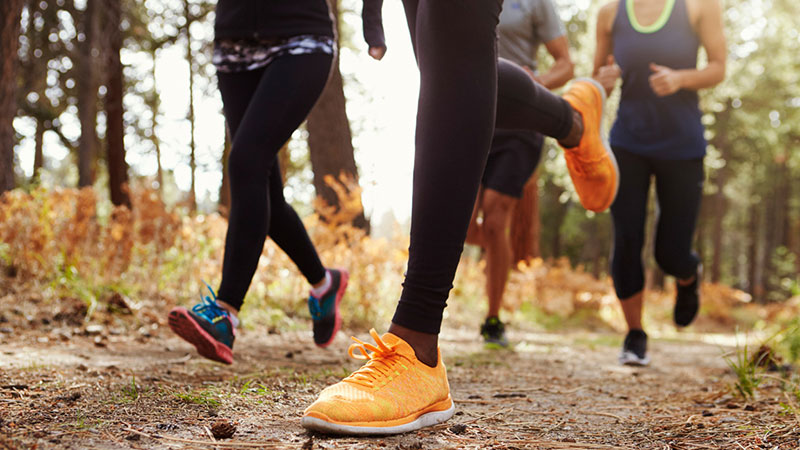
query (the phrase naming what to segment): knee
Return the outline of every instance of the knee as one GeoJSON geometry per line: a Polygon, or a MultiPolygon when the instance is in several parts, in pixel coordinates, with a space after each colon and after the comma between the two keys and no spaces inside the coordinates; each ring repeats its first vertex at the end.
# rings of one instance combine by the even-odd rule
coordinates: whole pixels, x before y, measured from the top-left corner
{"type": "Polygon", "coordinates": [[[674,246],[664,245],[657,246],[654,254],[654,258],[661,269],[666,273],[681,279],[691,277],[695,272],[697,268],[698,260],[697,256],[689,249],[683,250],[674,246]]]}
{"type": "Polygon", "coordinates": [[[232,149],[228,162],[228,170],[231,182],[231,187],[255,184],[264,184],[266,187],[269,174],[269,167],[265,167],[264,161],[252,156],[255,152],[245,147],[240,146],[232,149]]]}
{"type": "Polygon", "coordinates": [[[687,258],[681,258],[674,246],[666,245],[661,245],[656,245],[654,253],[654,258],[656,262],[666,274],[674,275],[680,272],[681,262],[687,258]]]}
{"type": "Polygon", "coordinates": [[[484,217],[482,229],[484,236],[487,241],[494,241],[505,238],[507,237],[508,219],[508,212],[498,208],[494,208],[484,213],[484,217]]]}

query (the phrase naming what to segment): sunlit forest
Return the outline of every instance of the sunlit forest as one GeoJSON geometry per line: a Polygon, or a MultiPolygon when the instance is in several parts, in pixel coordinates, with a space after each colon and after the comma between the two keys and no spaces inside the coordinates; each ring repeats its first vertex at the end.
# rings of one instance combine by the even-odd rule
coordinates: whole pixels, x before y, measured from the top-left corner
{"type": "MultiPolygon", "coordinates": [[[[96,8],[84,1],[9,2],[22,11],[19,27],[5,30],[4,46],[18,33],[17,51],[3,54],[4,190],[15,188],[25,191],[94,187],[101,211],[108,199],[116,205],[130,205],[131,188],[153,190],[166,205],[182,216],[226,210],[224,163],[226,140],[210,55],[213,32],[213,1],[114,1],[96,8]],[[176,103],[174,90],[184,90],[176,103]],[[170,98],[167,112],[162,98],[170,98]]],[[[798,293],[798,256],[800,252],[800,201],[797,197],[800,94],[797,87],[798,43],[794,3],[730,1],[725,11],[730,57],[727,80],[718,88],[704,92],[702,101],[708,141],[707,178],[696,244],[705,266],[707,280],[744,290],[758,302],[781,302],[798,293]]],[[[551,142],[538,176],[537,248],[534,255],[549,259],[565,258],[599,277],[606,274],[610,244],[610,221],[606,214],[595,216],[579,207],[557,149],[551,142]]],[[[340,167],[315,160],[314,155],[335,146],[337,152],[354,153],[356,161],[382,150],[358,145],[358,132],[370,127],[369,119],[355,111],[356,122],[347,125],[349,109],[335,112],[341,117],[317,117],[316,124],[296,133],[282,157],[289,194],[300,211],[312,213],[311,200],[319,193],[330,205],[338,202],[323,180],[326,175],[357,174],[356,166],[340,167]],[[314,142],[314,132],[322,134],[329,124],[347,128],[345,139],[335,142],[323,134],[314,142]]],[[[357,53],[366,51],[361,40],[357,1],[341,4],[343,62],[344,84],[328,88],[353,97],[361,105],[377,94],[359,79],[357,53]]],[[[598,4],[571,1],[560,4],[560,14],[566,23],[577,74],[589,72],[593,49],[593,17],[598,4]]],[[[663,286],[663,278],[654,267],[650,277],[654,286],[663,286]]],[[[383,225],[383,217],[368,217],[373,227],[383,225]]],[[[356,226],[368,228],[362,216],[356,226]]],[[[15,254],[6,246],[7,258],[15,254]]]]}
{"type": "MultiPolygon", "coordinates": [[[[93,360],[72,355],[114,349],[116,355],[136,352],[134,345],[159,347],[169,307],[194,303],[209,285],[219,284],[230,197],[226,165],[230,147],[212,59],[215,0],[0,0],[0,343],[5,348],[26,332],[26,342],[60,346],[82,338],[90,350],[51,351],[72,369],[71,375],[53,375],[57,362],[16,364],[0,359],[0,384],[34,388],[34,383],[3,375],[6,362],[34,378],[81,380],[95,371],[107,375],[121,409],[134,405],[161,421],[163,394],[181,417],[253,407],[275,422],[299,407],[280,395],[297,387],[302,404],[320,386],[349,370],[345,363],[296,344],[293,339],[308,328],[307,285],[289,259],[270,241],[265,247],[241,314],[253,342],[278,334],[280,345],[265,341],[235,375],[183,357],[168,343],[169,361],[148,381],[135,369],[141,362],[121,360],[94,368],[93,360]],[[180,373],[169,395],[155,385],[180,373]],[[258,365],[258,359],[294,365],[267,370],[258,365]]],[[[710,354],[721,363],[701,381],[708,390],[685,399],[689,405],[709,405],[651,431],[683,439],[685,428],[707,412],[758,404],[760,422],[748,424],[796,439],[800,404],[797,375],[790,372],[782,383],[765,377],[761,388],[785,389],[758,397],[758,382],[748,388],[746,370],[794,364],[800,355],[800,83],[800,4],[787,0],[724,0],[724,24],[729,54],[726,81],[700,94],[708,143],[703,198],[695,245],[704,266],[703,305],[693,336],[709,345],[697,361],[710,354]],[[752,358],[758,344],[719,359],[721,344],[703,336],[728,335],[724,345],[740,348],[739,334],[752,332],[770,344],[765,357],[752,358]],[[769,428],[781,409],[781,427],[769,428]]],[[[279,156],[288,198],[301,216],[326,265],[348,268],[352,276],[343,308],[346,331],[362,332],[392,320],[408,256],[408,233],[417,85],[415,65],[400,1],[387,0],[384,11],[388,50],[386,61],[369,62],[361,33],[361,1],[330,0],[338,22],[339,54],[324,93],[304,124],[285,145],[279,156]]],[[[558,145],[547,139],[543,159],[517,208],[511,230],[517,264],[511,275],[504,305],[512,322],[531,332],[617,333],[625,327],[608,275],[613,233],[610,213],[588,213],[578,201],[558,145]]],[[[457,340],[474,338],[485,303],[484,255],[478,248],[466,246],[444,321],[457,340]]],[[[601,1],[556,0],[557,9],[566,26],[576,76],[590,75],[595,44],[595,20],[601,1]]],[[[687,340],[669,324],[675,284],[656,267],[650,244],[645,249],[648,301],[645,320],[656,336],[687,340]]],[[[158,432],[107,417],[90,425],[93,412],[68,416],[70,434],[114,423],[113,439],[155,439],[158,432]]],[[[468,371],[459,380],[465,385],[488,366],[504,379],[499,362],[477,353],[455,357],[452,365],[468,371]]],[[[491,415],[495,392],[477,391],[463,402],[491,415]]],[[[581,348],[603,349],[609,338],[580,335],[569,342],[581,348]]],[[[10,429],[22,437],[24,423],[0,414],[0,434],[10,429]]],[[[284,448],[330,448],[302,434],[284,448]]],[[[651,194],[647,238],[651,241],[658,207],[651,194]]],[[[610,97],[606,128],[613,122],[620,89],[610,97]]],[[[561,394],[582,386],[553,376],[561,394]]],[[[441,448],[423,439],[422,444],[398,442],[396,448],[441,448]]],[[[534,337],[525,354],[555,343],[534,337]]],[[[755,438],[736,427],[742,441],[756,446],[755,438]]],[[[453,438],[451,449],[479,444],[453,438]]],[[[666,353],[678,360],[683,352],[676,346],[666,353]]],[[[622,448],[552,446],[534,448],[622,448]]],[[[542,48],[543,66],[552,63],[542,48]]],[[[668,448],[727,448],[674,446],[668,448]]]]}

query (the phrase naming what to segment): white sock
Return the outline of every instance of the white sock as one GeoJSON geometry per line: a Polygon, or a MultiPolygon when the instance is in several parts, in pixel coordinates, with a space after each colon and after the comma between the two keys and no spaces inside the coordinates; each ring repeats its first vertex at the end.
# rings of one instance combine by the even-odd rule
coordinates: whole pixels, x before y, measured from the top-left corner
{"type": "Polygon", "coordinates": [[[228,313],[231,323],[232,324],[234,328],[238,328],[240,324],[240,322],[236,315],[228,311],[228,313]]]}
{"type": "Polygon", "coordinates": [[[320,299],[322,295],[326,293],[331,286],[332,282],[332,278],[329,270],[325,270],[325,277],[323,283],[318,287],[311,287],[310,292],[313,297],[320,299]]]}

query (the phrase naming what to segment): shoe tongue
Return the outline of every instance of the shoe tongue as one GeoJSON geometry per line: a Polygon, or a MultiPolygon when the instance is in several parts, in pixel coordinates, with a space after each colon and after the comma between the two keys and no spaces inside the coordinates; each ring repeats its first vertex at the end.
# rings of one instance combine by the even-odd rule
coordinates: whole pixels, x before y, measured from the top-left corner
{"type": "Polygon", "coordinates": [[[404,354],[408,354],[415,355],[413,348],[406,342],[401,338],[391,333],[387,332],[381,338],[387,346],[394,346],[396,352],[404,354]]]}

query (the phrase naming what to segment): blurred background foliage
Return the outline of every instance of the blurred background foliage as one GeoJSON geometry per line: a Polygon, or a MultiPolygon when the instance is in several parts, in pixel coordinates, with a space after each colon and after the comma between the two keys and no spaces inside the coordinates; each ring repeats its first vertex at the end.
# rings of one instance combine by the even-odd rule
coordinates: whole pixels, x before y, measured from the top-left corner
{"type": "MultiPolygon", "coordinates": [[[[112,291],[171,302],[189,302],[202,290],[201,279],[218,282],[225,223],[224,150],[229,147],[223,126],[209,142],[195,141],[196,129],[209,127],[196,112],[221,109],[210,59],[214,1],[202,0],[8,0],[7,7],[18,7],[19,27],[10,31],[18,45],[15,54],[1,54],[4,74],[12,70],[14,94],[12,139],[0,142],[0,151],[14,153],[13,166],[13,187],[0,204],[0,263],[17,283],[46,282],[51,295],[77,295],[89,303],[100,301],[112,291]],[[113,62],[118,53],[122,72],[122,164],[112,159],[113,62]],[[167,111],[166,98],[177,93],[158,90],[157,78],[185,76],[180,113],[167,111]],[[111,205],[115,166],[130,177],[127,193],[132,209],[111,205]],[[117,49],[104,30],[120,30],[122,43],[117,49]],[[182,67],[177,73],[158,73],[160,67],[182,67]]],[[[729,52],[728,77],[719,87],[701,94],[708,140],[707,177],[696,246],[705,264],[707,288],[724,303],[775,303],[790,308],[800,291],[800,23],[800,4],[786,0],[724,0],[724,13],[729,52]]],[[[539,255],[512,276],[509,308],[539,320],[566,307],[567,316],[589,307],[608,327],[620,324],[607,278],[611,227],[609,215],[588,213],[578,204],[558,148],[548,141],[538,178],[539,255]]],[[[333,210],[314,202],[314,171],[309,159],[308,130],[298,129],[281,156],[287,186],[286,193],[307,220],[327,265],[345,265],[358,274],[352,286],[354,327],[388,318],[398,293],[406,257],[406,224],[396,224],[391,217],[372,217],[372,238],[368,226],[351,226],[361,205],[358,179],[344,178],[330,182],[339,189],[333,210]]],[[[270,326],[280,326],[291,315],[303,316],[304,283],[286,257],[269,244],[248,298],[251,314],[270,326]]],[[[601,3],[584,0],[558,0],[559,11],[566,24],[578,76],[590,73],[594,46],[594,19],[601,3]]],[[[366,51],[360,37],[360,1],[342,0],[339,8],[344,96],[349,102],[369,100],[371,94],[348,61],[366,51]]],[[[482,262],[478,251],[468,250],[452,297],[482,301],[482,262]]],[[[648,267],[648,286],[667,299],[671,288],[645,251],[648,267]]],[[[351,106],[348,112],[354,141],[373,124],[351,106]]],[[[608,125],[612,122],[618,93],[611,97],[608,125]]],[[[375,149],[355,145],[355,159],[375,149]]],[[[458,315],[459,306],[451,307],[448,314],[458,315]]],[[[651,203],[651,220],[658,214],[651,203]]],[[[752,321],[766,318],[762,311],[752,321]]]]}

